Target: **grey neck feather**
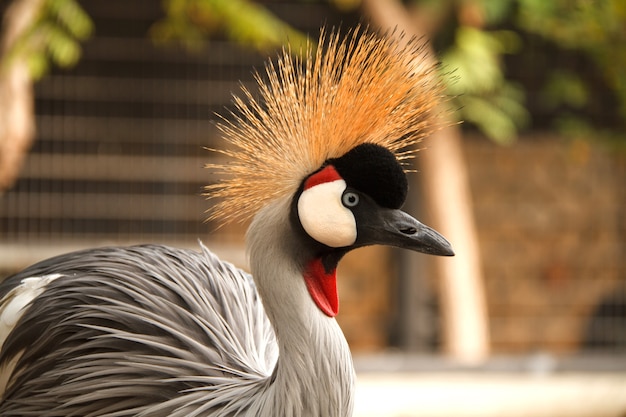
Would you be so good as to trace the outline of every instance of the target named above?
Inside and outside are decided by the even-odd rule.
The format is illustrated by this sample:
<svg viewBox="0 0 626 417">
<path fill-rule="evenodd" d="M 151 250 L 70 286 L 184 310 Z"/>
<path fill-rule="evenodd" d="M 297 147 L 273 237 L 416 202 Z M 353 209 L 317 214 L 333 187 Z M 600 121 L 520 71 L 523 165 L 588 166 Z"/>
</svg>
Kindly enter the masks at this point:
<svg viewBox="0 0 626 417">
<path fill-rule="evenodd" d="M 311 255 L 292 229 L 289 220 L 290 200 L 280 200 L 260 211 L 251 224 L 248 234 L 248 246 L 251 269 L 268 316 L 274 328 L 279 346 L 279 356 L 272 383 L 267 385 L 267 394 L 262 401 L 254 404 L 251 409 L 253 415 L 346 417 L 352 415 L 354 382 L 355 378 L 350 352 L 344 336 L 335 319 L 327 317 L 317 307 L 309 295 L 302 274 L 302 265 Z"/>
</svg>

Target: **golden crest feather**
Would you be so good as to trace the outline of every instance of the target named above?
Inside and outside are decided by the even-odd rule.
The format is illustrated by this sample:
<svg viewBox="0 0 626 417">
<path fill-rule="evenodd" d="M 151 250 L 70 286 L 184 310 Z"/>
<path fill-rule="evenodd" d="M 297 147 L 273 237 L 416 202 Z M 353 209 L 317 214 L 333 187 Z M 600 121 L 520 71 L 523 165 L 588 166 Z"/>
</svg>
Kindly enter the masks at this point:
<svg viewBox="0 0 626 417">
<path fill-rule="evenodd" d="M 416 152 L 414 145 L 437 128 L 437 109 L 443 94 L 436 66 L 429 65 L 425 50 L 417 39 L 404 39 L 402 35 L 383 36 L 357 29 L 342 39 L 338 33 L 327 35 L 322 31 L 318 48 L 309 45 L 300 59 L 285 49 L 276 63 L 269 62 L 266 67 L 267 80 L 256 74 L 259 90 L 259 100 L 243 87 L 243 97 L 234 97 L 236 111 L 232 113 L 232 120 L 223 120 L 218 126 L 231 149 L 217 151 L 228 157 L 228 163 L 206 165 L 221 177 L 221 181 L 206 187 L 206 195 L 219 200 L 210 212 L 209 220 L 247 220 L 271 200 L 294 195 L 303 180 L 318 169 L 330 158 L 340 157 L 359 144 L 372 143 L 386 147 L 402 161 Z"/>
</svg>

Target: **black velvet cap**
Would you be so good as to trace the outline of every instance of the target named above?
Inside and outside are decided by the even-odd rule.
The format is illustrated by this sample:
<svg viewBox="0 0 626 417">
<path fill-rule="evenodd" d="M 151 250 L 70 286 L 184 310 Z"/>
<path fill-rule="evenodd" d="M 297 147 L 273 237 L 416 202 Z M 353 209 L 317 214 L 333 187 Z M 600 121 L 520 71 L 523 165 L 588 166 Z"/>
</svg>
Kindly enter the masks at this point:
<svg viewBox="0 0 626 417">
<path fill-rule="evenodd" d="M 408 190 L 408 182 L 403 169 L 393 153 L 380 145 L 366 143 L 357 146 L 341 157 L 327 160 L 327 164 L 333 165 L 349 186 L 370 196 L 382 207 L 396 209 L 402 206 L 406 198 Z"/>
</svg>

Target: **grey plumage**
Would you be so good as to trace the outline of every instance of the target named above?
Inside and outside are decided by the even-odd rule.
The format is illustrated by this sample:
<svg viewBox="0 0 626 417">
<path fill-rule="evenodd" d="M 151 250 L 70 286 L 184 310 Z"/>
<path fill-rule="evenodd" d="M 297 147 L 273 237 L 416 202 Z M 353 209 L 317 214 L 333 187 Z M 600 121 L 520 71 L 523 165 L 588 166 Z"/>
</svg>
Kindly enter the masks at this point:
<svg viewBox="0 0 626 417">
<path fill-rule="evenodd" d="M 30 267 L 0 285 L 1 297 L 26 278 L 60 274 L 26 309 L 0 350 L 0 369 L 14 358 L 19 357 L 0 407 L 0 416 L 56 416 L 117 417 L 136 416 L 209 417 L 259 416 L 310 417 L 342 417 L 351 415 L 353 406 L 354 373 L 349 348 L 335 319 L 322 314 L 312 301 L 302 278 L 301 265 L 311 252 L 308 241 L 295 238 L 288 214 L 292 199 L 279 199 L 260 210 L 249 228 L 247 245 L 255 278 L 218 259 L 203 247 L 201 253 L 153 245 L 124 248 L 94 249 L 61 256 Z"/>
<path fill-rule="evenodd" d="M 202 253 L 159 246 L 138 246 L 127 248 L 103 248 L 65 255 L 37 264 L 6 280 L 0 287 L 0 299 L 24 278 L 59 273 L 63 276 L 53 281 L 24 314 L 15 330 L 5 342 L 0 358 L 4 362 L 24 351 L 15 369 L 16 375 L 4 396 L 11 398 L 0 405 L 0 415 L 41 415 L 52 416 L 89 415 L 126 416 L 135 415 L 158 416 L 184 416 L 207 415 L 220 408 L 220 415 L 232 415 L 245 408 L 250 392 L 261 389 L 269 383 L 278 352 L 273 332 L 249 275 L 218 259 L 202 246 Z M 238 384 L 223 384 L 230 378 L 236 378 Z"/>
</svg>

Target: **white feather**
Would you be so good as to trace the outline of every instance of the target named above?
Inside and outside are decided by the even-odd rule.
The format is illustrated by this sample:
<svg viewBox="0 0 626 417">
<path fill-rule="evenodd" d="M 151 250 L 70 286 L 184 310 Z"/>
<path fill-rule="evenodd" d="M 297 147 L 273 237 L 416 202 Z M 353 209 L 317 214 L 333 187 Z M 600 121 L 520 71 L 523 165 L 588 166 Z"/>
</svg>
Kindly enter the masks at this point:
<svg viewBox="0 0 626 417">
<path fill-rule="evenodd" d="M 0 301 L 0 350 L 6 339 L 24 313 L 28 305 L 43 292 L 47 285 L 54 280 L 62 276 L 61 274 L 53 274 L 40 277 L 31 277 L 23 279 L 20 284 L 7 293 Z M 0 396 L 2 396 L 6 388 L 9 378 L 19 359 L 23 353 L 23 350 L 0 366 Z"/>
<path fill-rule="evenodd" d="M 40 277 L 31 277 L 23 279 L 20 284 L 7 293 L 0 301 L 0 348 L 2 347 L 6 339 L 18 321 L 24 313 L 27 306 L 44 291 L 46 287 L 49 283 L 62 276 L 61 274 L 52 274 Z"/>
</svg>

